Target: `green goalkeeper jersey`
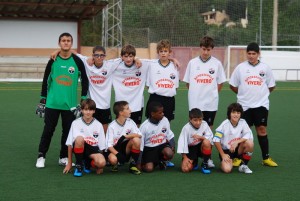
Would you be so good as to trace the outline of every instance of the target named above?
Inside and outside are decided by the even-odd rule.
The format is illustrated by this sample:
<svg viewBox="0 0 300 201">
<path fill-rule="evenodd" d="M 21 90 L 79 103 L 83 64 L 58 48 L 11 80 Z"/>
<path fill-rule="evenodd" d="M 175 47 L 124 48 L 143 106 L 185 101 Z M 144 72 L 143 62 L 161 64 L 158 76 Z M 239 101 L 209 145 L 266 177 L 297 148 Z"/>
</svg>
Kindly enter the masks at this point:
<svg viewBox="0 0 300 201">
<path fill-rule="evenodd" d="M 72 54 L 73 55 L 66 59 L 59 57 L 58 55 L 55 61 L 51 60 L 48 63 L 45 72 L 43 83 L 42 92 L 41 96 L 46 98 L 46 107 L 54 109 L 66 110 L 70 110 L 70 108 L 75 107 L 78 103 L 77 97 L 78 97 L 77 93 L 78 81 L 81 77 L 82 87 L 82 96 L 86 96 L 87 93 L 88 83 L 85 70 L 84 65 L 80 59 L 76 55 Z"/>
</svg>

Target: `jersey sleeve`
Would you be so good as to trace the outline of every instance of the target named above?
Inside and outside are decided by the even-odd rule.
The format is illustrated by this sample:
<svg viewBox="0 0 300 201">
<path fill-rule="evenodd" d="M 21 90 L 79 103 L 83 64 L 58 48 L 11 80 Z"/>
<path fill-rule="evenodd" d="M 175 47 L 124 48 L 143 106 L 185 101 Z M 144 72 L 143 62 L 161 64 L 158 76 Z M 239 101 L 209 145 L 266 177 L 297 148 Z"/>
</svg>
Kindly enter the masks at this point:
<svg viewBox="0 0 300 201">
<path fill-rule="evenodd" d="M 204 137 L 210 141 L 212 143 L 213 138 L 214 136 L 209 126 L 208 125 L 207 123 L 206 125 L 206 129 L 205 130 Z"/>
<path fill-rule="evenodd" d="M 98 146 L 100 150 L 104 150 L 107 149 L 106 144 L 106 140 L 104 130 L 102 125 L 100 124 L 99 128 L 100 132 L 99 140 L 98 142 Z"/>
<path fill-rule="evenodd" d="M 187 83 L 190 83 L 190 73 L 191 61 L 189 61 L 189 62 L 186 69 L 184 76 L 183 81 Z"/>
<path fill-rule="evenodd" d="M 50 59 L 47 64 L 45 69 L 42 85 L 41 93 L 41 97 L 46 98 L 47 96 L 48 90 L 48 86 L 49 82 L 51 82 L 51 80 L 49 80 L 49 77 L 52 69 L 52 65 L 54 61 L 55 60 Z"/>
<path fill-rule="evenodd" d="M 72 55 L 77 66 L 80 72 L 81 84 L 81 97 L 84 98 L 87 96 L 88 89 L 89 83 L 85 68 L 84 64 L 80 58 L 74 54 L 72 54 Z"/>
<path fill-rule="evenodd" d="M 238 70 L 238 65 L 233 72 L 230 79 L 229 84 L 233 86 L 234 87 L 238 87 L 239 85 Z"/>
<path fill-rule="evenodd" d="M 188 138 L 188 133 L 186 131 L 185 127 L 183 127 L 179 136 L 178 141 L 177 149 L 177 153 L 181 154 L 184 153 L 189 153 L 188 146 L 188 141 L 187 136 Z"/>
<path fill-rule="evenodd" d="M 253 136 L 252 132 L 250 128 L 246 122 L 244 122 L 242 130 L 242 138 L 249 140 L 247 139 L 252 140 L 253 140 Z"/>
<path fill-rule="evenodd" d="M 73 134 L 75 131 L 75 125 L 74 120 L 71 125 L 71 128 L 70 128 L 68 136 L 65 144 L 68 146 L 73 146 Z"/>
<path fill-rule="evenodd" d="M 217 79 L 217 83 L 220 84 L 224 83 L 226 81 L 226 77 L 223 66 L 220 61 L 219 63 L 218 61 L 218 72 Z"/>
<path fill-rule="evenodd" d="M 267 75 L 267 79 L 266 83 L 268 87 L 268 88 L 275 87 L 276 83 L 275 84 L 275 79 L 272 71 L 271 68 L 268 68 Z"/>
<path fill-rule="evenodd" d="M 141 136 L 140 152 L 141 151 L 143 151 L 145 142 L 145 135 L 144 128 L 143 124 L 140 128 L 142 138 Z"/>
<path fill-rule="evenodd" d="M 212 140 L 214 142 L 221 142 L 222 137 L 223 139 L 224 132 L 222 128 L 222 125 L 221 125 L 217 128 Z"/>
<path fill-rule="evenodd" d="M 106 149 L 108 149 L 108 148 L 113 146 L 113 137 L 114 133 L 113 128 L 109 126 L 107 130 L 106 137 Z"/>
</svg>

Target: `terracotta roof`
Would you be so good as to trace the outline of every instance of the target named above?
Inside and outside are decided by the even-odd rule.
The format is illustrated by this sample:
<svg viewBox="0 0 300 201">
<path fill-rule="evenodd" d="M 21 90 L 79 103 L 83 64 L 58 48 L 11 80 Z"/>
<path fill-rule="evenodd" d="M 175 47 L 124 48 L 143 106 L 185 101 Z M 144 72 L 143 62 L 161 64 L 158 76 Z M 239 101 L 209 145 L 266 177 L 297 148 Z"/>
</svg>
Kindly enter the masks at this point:
<svg viewBox="0 0 300 201">
<path fill-rule="evenodd" d="M 74 21 L 91 19 L 92 17 L 97 15 L 108 3 L 108 1 L 94 0 L 14 0 L 6 1 L 0 0 L 0 19 L 36 19 L 55 20 Z"/>
</svg>

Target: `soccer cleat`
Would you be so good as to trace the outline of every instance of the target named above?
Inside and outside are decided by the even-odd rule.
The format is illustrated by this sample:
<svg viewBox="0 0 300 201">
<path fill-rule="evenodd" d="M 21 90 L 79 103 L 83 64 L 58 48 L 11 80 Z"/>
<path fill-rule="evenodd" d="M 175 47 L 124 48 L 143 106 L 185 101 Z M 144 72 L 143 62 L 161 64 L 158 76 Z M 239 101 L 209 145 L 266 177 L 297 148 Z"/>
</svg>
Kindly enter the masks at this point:
<svg viewBox="0 0 300 201">
<path fill-rule="evenodd" d="M 194 165 L 194 166 L 192 170 L 198 170 L 199 169 L 199 165 L 198 164 Z"/>
<path fill-rule="evenodd" d="M 235 167 L 239 167 L 242 161 L 242 160 L 238 158 L 234 158 L 233 161 L 233 166 Z"/>
<path fill-rule="evenodd" d="M 247 165 L 241 164 L 243 165 L 240 165 L 238 170 L 240 171 L 238 172 L 246 173 L 247 174 L 251 174 L 252 172 Z"/>
<path fill-rule="evenodd" d="M 87 167 L 84 166 L 84 172 L 87 174 L 91 173 L 91 169 Z"/>
<path fill-rule="evenodd" d="M 118 172 L 118 165 L 112 165 L 111 168 L 111 172 Z"/>
<path fill-rule="evenodd" d="M 68 158 L 59 158 L 58 164 L 61 166 L 66 166 L 68 163 Z M 75 165 L 73 162 L 72 164 L 73 168 Z"/>
<path fill-rule="evenodd" d="M 215 168 L 215 166 L 212 159 L 209 159 L 208 162 L 208 168 Z"/>
<path fill-rule="evenodd" d="M 201 168 L 201 172 L 204 174 L 210 174 L 211 172 L 211 170 L 209 168 L 207 163 L 202 163 Z"/>
<path fill-rule="evenodd" d="M 131 166 L 129 169 L 130 173 L 137 175 L 140 175 L 141 173 L 141 171 L 135 166 Z"/>
<path fill-rule="evenodd" d="M 45 158 L 44 157 L 40 157 L 37 159 L 36 166 L 38 168 L 44 168 L 45 166 Z"/>
<path fill-rule="evenodd" d="M 166 166 L 169 167 L 174 167 L 176 165 L 170 161 L 166 161 Z"/>
<path fill-rule="evenodd" d="M 275 167 L 279 166 L 278 165 L 277 163 L 272 160 L 273 159 L 269 157 L 269 158 L 266 159 L 262 161 L 262 164 L 266 166 Z"/>
<path fill-rule="evenodd" d="M 158 165 L 159 165 L 159 169 L 162 170 L 166 170 L 167 169 L 167 165 L 165 161 L 160 161 Z"/>
<path fill-rule="evenodd" d="M 76 168 L 73 175 L 76 177 L 81 177 L 82 175 L 82 166 L 80 165 L 76 165 Z"/>
</svg>

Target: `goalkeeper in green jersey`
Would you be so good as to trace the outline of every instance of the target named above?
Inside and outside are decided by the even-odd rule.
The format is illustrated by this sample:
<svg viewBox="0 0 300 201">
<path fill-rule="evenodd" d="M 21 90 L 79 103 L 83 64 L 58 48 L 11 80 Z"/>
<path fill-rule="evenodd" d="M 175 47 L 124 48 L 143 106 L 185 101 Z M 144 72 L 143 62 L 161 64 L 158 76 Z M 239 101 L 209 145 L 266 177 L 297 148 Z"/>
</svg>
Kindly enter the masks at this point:
<svg viewBox="0 0 300 201">
<path fill-rule="evenodd" d="M 77 97 L 78 80 L 81 79 L 81 99 L 85 99 L 88 91 L 88 81 L 84 65 L 80 58 L 73 54 L 72 55 L 71 49 L 73 42 L 73 38 L 71 34 L 67 33 L 62 33 L 59 37 L 58 43 L 61 50 L 55 61 L 50 59 L 46 67 L 43 80 L 40 103 L 45 104 L 44 129 L 39 143 L 38 158 L 36 164 L 37 168 L 45 168 L 45 162 L 46 154 L 49 148 L 51 140 L 60 116 L 62 120 L 62 126 L 61 147 L 59 161 L 59 165 L 66 165 L 68 160 L 68 147 L 65 145 L 72 122 L 76 118 L 70 108 L 75 108 L 78 102 Z"/>
</svg>

